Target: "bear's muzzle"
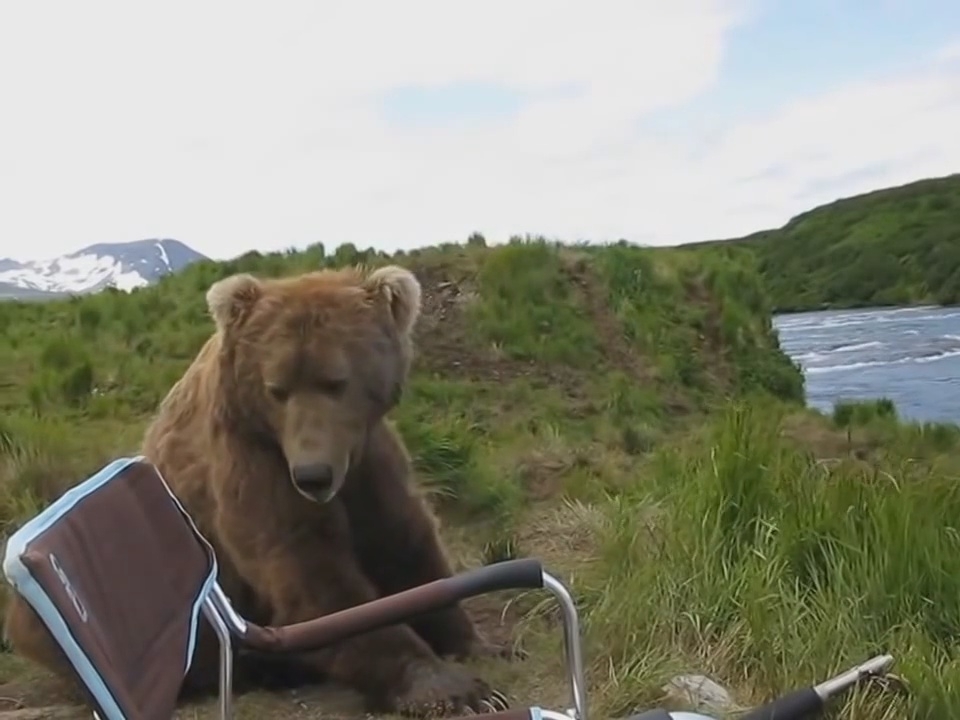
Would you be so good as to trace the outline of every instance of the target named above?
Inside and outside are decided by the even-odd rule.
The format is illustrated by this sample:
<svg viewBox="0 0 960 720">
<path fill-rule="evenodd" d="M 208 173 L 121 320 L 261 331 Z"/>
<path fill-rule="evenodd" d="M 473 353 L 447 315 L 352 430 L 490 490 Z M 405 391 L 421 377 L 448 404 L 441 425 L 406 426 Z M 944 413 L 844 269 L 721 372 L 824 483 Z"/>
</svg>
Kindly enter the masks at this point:
<svg viewBox="0 0 960 720">
<path fill-rule="evenodd" d="M 292 481 L 297 490 L 308 499 L 321 503 L 325 503 L 332 499 L 334 488 L 334 470 L 331 465 L 324 463 L 310 463 L 291 467 L 291 473 Z"/>
</svg>

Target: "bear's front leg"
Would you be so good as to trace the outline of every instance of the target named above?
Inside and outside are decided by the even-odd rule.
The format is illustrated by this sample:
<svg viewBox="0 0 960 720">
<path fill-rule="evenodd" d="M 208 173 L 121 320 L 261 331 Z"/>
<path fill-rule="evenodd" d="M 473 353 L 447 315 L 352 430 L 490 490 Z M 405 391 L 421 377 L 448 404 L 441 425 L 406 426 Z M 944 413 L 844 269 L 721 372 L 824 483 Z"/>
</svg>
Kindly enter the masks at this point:
<svg viewBox="0 0 960 720">
<path fill-rule="evenodd" d="M 304 505 L 305 511 L 270 514 L 221 510 L 217 531 L 230 562 L 270 607 L 272 625 L 293 624 L 365 603 L 379 597 L 376 589 L 368 580 L 354 556 L 346 514 L 337 500 L 323 506 Z M 493 696 L 487 684 L 464 668 L 440 659 L 408 625 L 397 624 L 336 643 L 330 647 L 300 655 L 302 661 L 326 676 L 352 687 L 364 696 L 372 710 L 422 716 L 483 710 L 483 703 Z"/>
<path fill-rule="evenodd" d="M 6 609 L 4 625 L 4 637 L 16 653 L 37 664 L 81 692 L 86 692 L 79 680 L 73 667 L 62 648 L 54 639 L 36 611 L 22 596 L 12 591 Z"/>
<path fill-rule="evenodd" d="M 452 569 L 443 549 L 435 521 L 422 499 L 411 484 L 409 461 L 396 433 L 385 423 L 371 431 L 362 459 L 350 473 L 340 495 L 347 508 L 355 546 L 365 572 L 376 584 L 381 594 L 387 595 L 450 576 Z M 522 657 L 523 653 L 486 641 L 461 605 L 457 603 L 450 607 L 420 616 L 409 624 L 438 654 L 462 658 L 474 656 Z"/>
</svg>

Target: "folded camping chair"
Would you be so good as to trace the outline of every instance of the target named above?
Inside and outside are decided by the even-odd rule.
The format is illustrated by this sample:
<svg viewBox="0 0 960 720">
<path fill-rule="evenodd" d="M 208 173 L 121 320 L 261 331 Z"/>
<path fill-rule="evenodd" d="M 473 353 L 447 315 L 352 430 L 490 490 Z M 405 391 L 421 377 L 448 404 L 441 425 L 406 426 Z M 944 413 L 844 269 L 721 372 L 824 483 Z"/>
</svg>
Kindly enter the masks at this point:
<svg viewBox="0 0 960 720">
<path fill-rule="evenodd" d="M 256 650 L 290 652 L 315 649 L 476 595 L 509 588 L 547 588 L 561 604 L 576 720 L 587 720 L 576 608 L 567 590 L 534 559 L 511 560 L 475 569 L 316 619 L 283 627 L 260 627 L 237 615 L 217 581 L 218 567 L 213 547 L 200 533 L 155 466 L 140 456 L 118 459 L 67 492 L 16 531 L 7 542 L 3 570 L 10 585 L 33 608 L 66 655 L 99 720 L 170 720 L 183 682 L 194 655 L 202 613 L 220 640 L 220 713 L 222 718 L 232 718 L 232 640 Z M 490 720 L 570 717 L 536 707 L 496 712 Z"/>
</svg>

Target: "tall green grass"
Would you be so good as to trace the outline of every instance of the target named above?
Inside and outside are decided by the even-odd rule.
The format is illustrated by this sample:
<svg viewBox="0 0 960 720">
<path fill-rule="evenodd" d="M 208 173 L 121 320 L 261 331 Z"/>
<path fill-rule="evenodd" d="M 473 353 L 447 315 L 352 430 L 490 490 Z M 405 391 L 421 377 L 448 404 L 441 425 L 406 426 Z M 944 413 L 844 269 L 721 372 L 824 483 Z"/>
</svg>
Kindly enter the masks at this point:
<svg viewBox="0 0 960 720">
<path fill-rule="evenodd" d="M 479 301 L 470 307 L 470 319 L 478 334 L 486 341 L 499 347 L 511 358 L 538 362 L 559 363 L 580 368 L 588 368 L 596 364 L 600 356 L 600 349 L 592 318 L 578 298 L 569 277 L 564 272 L 564 266 L 558 247 L 539 238 L 515 238 L 508 245 L 495 248 L 485 253 L 477 277 Z"/>
<path fill-rule="evenodd" d="M 821 680 L 877 653 L 890 652 L 898 658 L 898 671 L 911 685 L 912 697 L 868 694 L 844 705 L 843 718 L 948 718 L 960 714 L 960 485 L 955 478 L 906 461 L 899 467 L 874 467 L 852 461 L 828 466 L 781 440 L 778 409 L 734 404 L 715 424 L 705 447 L 660 451 L 653 481 L 606 503 L 598 563 L 582 582 L 591 647 L 597 658 L 593 670 L 605 711 L 622 712 L 652 699 L 654 689 L 676 671 L 704 671 L 741 690 L 742 703 Z"/>
</svg>

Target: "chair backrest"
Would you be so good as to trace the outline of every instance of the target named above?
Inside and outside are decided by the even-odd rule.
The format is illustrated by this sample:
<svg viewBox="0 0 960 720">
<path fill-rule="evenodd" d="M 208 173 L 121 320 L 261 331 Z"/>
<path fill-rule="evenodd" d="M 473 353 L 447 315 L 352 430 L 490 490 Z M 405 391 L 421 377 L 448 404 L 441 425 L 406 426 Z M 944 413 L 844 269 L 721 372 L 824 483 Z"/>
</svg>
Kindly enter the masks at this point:
<svg viewBox="0 0 960 720">
<path fill-rule="evenodd" d="M 140 456 L 118 459 L 67 492 L 17 530 L 7 542 L 2 571 L 13 588 L 36 612 L 63 650 L 94 703 L 101 720 L 168 719 L 173 715 L 182 682 L 194 656 L 202 604 L 215 582 L 217 571 L 215 554 L 153 465 Z"/>
</svg>

